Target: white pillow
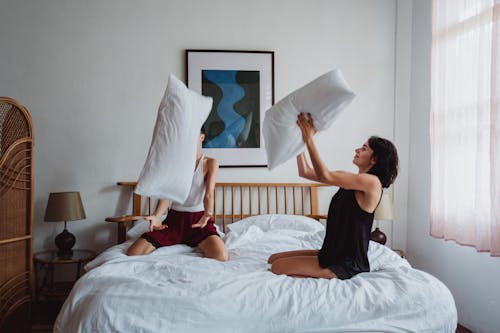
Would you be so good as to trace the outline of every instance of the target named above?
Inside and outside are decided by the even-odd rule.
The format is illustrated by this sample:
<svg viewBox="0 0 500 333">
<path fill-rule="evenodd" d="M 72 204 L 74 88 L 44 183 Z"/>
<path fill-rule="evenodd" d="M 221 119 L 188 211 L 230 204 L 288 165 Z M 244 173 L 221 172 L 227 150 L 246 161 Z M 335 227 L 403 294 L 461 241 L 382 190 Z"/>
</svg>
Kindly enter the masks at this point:
<svg viewBox="0 0 500 333">
<path fill-rule="evenodd" d="M 270 170 L 285 162 L 302 151 L 305 145 L 303 141 L 299 127 L 296 123 L 298 114 L 302 112 L 311 113 L 315 128 L 320 132 L 330 127 L 334 120 L 343 109 L 354 99 L 355 95 L 343 77 L 340 69 L 334 69 L 288 95 L 266 111 L 263 126 L 263 133 L 268 162 L 268 166 Z"/>
<path fill-rule="evenodd" d="M 188 196 L 192 182 L 195 163 L 197 142 L 202 125 L 208 116 L 212 106 L 212 98 L 203 96 L 196 92 L 188 89 L 184 84 L 174 76 L 170 75 L 167 87 L 159 108 L 150 149 L 135 190 L 137 194 L 172 200 L 176 202 L 183 203 Z"/>
<path fill-rule="evenodd" d="M 148 220 L 141 219 L 141 220 L 136 221 L 133 227 L 128 230 L 126 234 L 127 238 L 127 240 L 131 240 L 130 239 L 134 240 L 138 238 L 143 234 L 147 232 L 149 232 L 149 226 L 150 224 Z M 166 215 L 163 215 L 160 218 L 162 222 L 166 217 Z"/>
<path fill-rule="evenodd" d="M 309 232 L 316 232 L 324 229 L 324 226 L 316 220 L 311 218 L 299 215 L 269 214 L 265 215 L 258 215 L 249 217 L 233 223 L 228 224 L 228 230 L 237 234 L 241 234 L 253 226 L 258 228 L 265 232 L 272 230 L 293 230 Z"/>
<path fill-rule="evenodd" d="M 127 238 L 127 240 L 134 240 L 138 238 L 144 233 L 149 231 L 149 221 L 145 220 L 140 220 L 135 222 L 134 226 L 128 230 L 126 234 Z"/>
</svg>

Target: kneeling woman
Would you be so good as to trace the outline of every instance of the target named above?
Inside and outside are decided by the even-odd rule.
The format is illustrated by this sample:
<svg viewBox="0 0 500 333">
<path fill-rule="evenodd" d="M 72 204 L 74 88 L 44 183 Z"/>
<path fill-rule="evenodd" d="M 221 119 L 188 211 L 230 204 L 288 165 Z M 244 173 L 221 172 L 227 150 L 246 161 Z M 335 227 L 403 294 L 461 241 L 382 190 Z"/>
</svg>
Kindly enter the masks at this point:
<svg viewBox="0 0 500 333">
<path fill-rule="evenodd" d="M 187 199 L 183 204 L 173 202 L 172 208 L 168 213 L 167 218 L 162 222 L 160 218 L 168 210 L 169 200 L 159 200 L 154 215 L 145 217 L 150 223 L 150 232 L 145 233 L 131 245 L 127 251 L 127 255 L 143 255 L 148 254 L 160 247 L 181 244 L 186 244 L 192 247 L 198 247 L 206 257 L 225 262 L 228 258 L 227 250 L 222 240 L 219 236 L 215 228 L 212 209 L 214 202 L 214 194 L 216 177 L 218 169 L 218 161 L 207 157 L 202 154 L 201 147 L 206 134 L 202 131 L 199 137 L 197 148 L 196 162 L 191 189 Z"/>
<path fill-rule="evenodd" d="M 370 272 L 370 267 L 367 254 L 374 214 L 382 195 L 382 188 L 387 188 L 394 182 L 398 171 L 398 158 L 396 149 L 390 141 L 377 137 L 371 137 L 360 148 L 356 149 L 353 162 L 358 168 L 358 174 L 342 171 L 330 171 L 322 161 L 313 140 L 313 136 L 316 132 L 311 116 L 307 114 L 300 114 L 297 123 L 301 130 L 303 139 L 307 147 L 313 167 L 308 166 L 304 152 L 297 156 L 299 176 L 315 181 L 340 187 L 338 191 L 333 197 L 329 207 L 325 238 L 321 250 L 302 250 L 277 253 L 270 256 L 268 263 L 272 264 L 272 273 L 300 277 L 333 278 L 348 279 L 362 272 Z"/>
</svg>

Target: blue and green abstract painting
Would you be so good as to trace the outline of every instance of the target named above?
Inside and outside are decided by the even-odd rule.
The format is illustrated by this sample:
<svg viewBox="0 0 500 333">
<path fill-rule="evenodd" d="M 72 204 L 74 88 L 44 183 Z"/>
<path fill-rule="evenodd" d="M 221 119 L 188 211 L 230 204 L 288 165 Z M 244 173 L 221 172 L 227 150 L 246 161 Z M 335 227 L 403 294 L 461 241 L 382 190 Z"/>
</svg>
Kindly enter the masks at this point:
<svg viewBox="0 0 500 333">
<path fill-rule="evenodd" d="M 206 136 L 203 144 L 203 148 L 260 148 L 260 80 L 259 71 L 225 70 L 202 70 L 202 95 L 213 97 L 213 104 L 211 112 L 204 125 Z"/>
</svg>

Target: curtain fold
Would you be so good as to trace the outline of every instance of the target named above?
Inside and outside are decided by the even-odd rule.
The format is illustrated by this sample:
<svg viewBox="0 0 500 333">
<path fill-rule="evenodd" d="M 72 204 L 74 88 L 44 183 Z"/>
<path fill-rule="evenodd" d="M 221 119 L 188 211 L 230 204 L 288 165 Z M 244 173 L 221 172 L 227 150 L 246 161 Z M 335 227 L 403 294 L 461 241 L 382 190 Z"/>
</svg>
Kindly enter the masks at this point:
<svg viewBox="0 0 500 333">
<path fill-rule="evenodd" d="M 491 252 L 492 256 L 500 256 L 500 166 L 500 0 L 495 0 L 493 12 L 492 41 L 492 80 L 491 89 L 492 93 L 491 102 L 491 139 L 492 143 L 491 154 L 491 163 L 492 167 L 491 180 L 493 185 L 491 192 L 492 215 Z"/>
<path fill-rule="evenodd" d="M 488 251 L 494 256 L 500 256 L 500 170 L 500 116 L 499 110 L 500 82 L 499 36 L 500 28 L 500 0 L 434 0 L 432 7 L 431 129 L 431 227 L 430 232 L 433 237 L 451 239 L 460 244 L 473 246 L 479 251 Z"/>
</svg>

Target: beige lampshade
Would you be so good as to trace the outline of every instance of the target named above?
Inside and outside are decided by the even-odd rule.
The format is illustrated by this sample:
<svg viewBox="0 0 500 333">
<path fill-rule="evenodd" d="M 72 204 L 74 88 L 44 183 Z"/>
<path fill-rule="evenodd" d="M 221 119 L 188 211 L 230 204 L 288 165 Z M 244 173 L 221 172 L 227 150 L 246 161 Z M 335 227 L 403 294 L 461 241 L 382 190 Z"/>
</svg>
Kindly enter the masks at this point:
<svg viewBox="0 0 500 333">
<path fill-rule="evenodd" d="M 86 218 L 85 212 L 83 206 L 79 192 L 58 192 L 56 193 L 50 193 L 46 209 L 45 216 L 44 220 L 48 222 L 53 222 L 68 221 L 81 220 Z"/>
<path fill-rule="evenodd" d="M 376 210 L 375 209 L 374 219 L 377 220 L 388 220 L 392 221 L 395 220 L 395 216 L 393 203 L 391 197 L 387 194 L 383 194 L 380 202 Z"/>
</svg>

